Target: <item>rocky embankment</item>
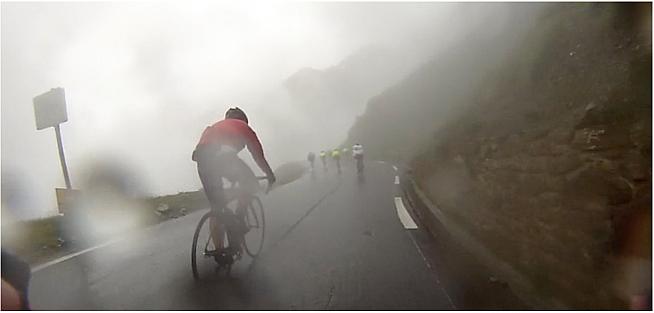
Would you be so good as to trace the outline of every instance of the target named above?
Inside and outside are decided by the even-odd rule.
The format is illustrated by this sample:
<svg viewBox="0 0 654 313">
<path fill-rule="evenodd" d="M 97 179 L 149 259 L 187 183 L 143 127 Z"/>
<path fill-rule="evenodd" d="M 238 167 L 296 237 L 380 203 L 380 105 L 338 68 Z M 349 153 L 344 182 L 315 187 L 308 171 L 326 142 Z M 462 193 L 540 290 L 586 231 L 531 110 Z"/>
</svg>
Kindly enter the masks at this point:
<svg viewBox="0 0 654 313">
<path fill-rule="evenodd" d="M 510 263 L 529 278 L 542 296 L 558 298 L 576 308 L 599 308 L 620 307 L 620 290 L 615 290 L 621 252 L 622 225 L 639 211 L 651 211 L 651 33 L 638 31 L 621 24 L 620 16 L 606 16 L 609 12 L 601 11 L 600 19 L 583 18 L 589 8 L 562 13 L 569 18 L 556 25 L 544 45 L 546 49 L 534 62 L 528 80 L 507 71 L 505 78 L 510 81 L 496 83 L 494 94 L 480 97 L 478 104 L 455 122 L 439 131 L 433 149 L 415 159 L 414 166 L 421 186 L 452 216 L 502 259 Z"/>
<path fill-rule="evenodd" d="M 411 165 L 416 180 L 425 193 L 453 220 L 457 222 L 500 259 L 512 266 L 532 283 L 537 296 L 545 301 L 559 302 L 573 308 L 625 308 L 630 296 L 644 284 L 626 278 L 625 270 L 647 278 L 651 273 L 651 74 L 651 4 L 560 4 L 548 7 L 498 68 L 483 72 L 484 79 L 470 90 L 462 109 L 444 123 L 436 123 L 428 138 L 421 138 L 413 157 L 401 156 Z M 396 90 L 370 102 L 367 115 L 382 110 L 374 104 L 389 102 Z M 646 267 L 624 269 L 624 259 L 645 260 Z M 366 134 L 360 130 L 373 127 L 369 125 L 354 125 L 350 138 Z M 425 125 L 405 126 L 417 133 L 425 133 Z M 406 150 L 402 143 L 386 140 L 400 151 Z M 388 147 L 384 147 L 378 155 L 388 157 Z M 413 84 L 416 99 L 421 96 L 420 89 Z M 410 100 L 404 99 L 405 106 L 415 106 Z M 423 88 L 422 96 L 429 94 L 429 88 Z M 433 106 L 444 106 L 435 98 Z M 435 121 L 440 117 L 430 114 Z"/>
</svg>

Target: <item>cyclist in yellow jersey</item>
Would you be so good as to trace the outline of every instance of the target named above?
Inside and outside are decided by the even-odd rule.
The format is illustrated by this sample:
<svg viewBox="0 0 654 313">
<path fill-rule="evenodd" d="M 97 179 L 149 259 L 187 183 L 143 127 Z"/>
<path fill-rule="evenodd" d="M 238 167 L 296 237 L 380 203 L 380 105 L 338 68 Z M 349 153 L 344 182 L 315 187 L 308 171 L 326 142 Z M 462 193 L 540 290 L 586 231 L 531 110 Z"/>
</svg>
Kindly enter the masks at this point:
<svg viewBox="0 0 654 313">
<path fill-rule="evenodd" d="M 320 152 L 320 156 L 323 166 L 323 168 L 326 172 L 327 170 L 327 164 L 326 159 L 327 155 L 325 151 L 323 150 L 321 151 Z"/>
<path fill-rule="evenodd" d="M 341 158 L 340 153 L 340 149 L 337 148 L 333 150 L 331 154 L 332 157 L 336 163 L 337 169 L 339 174 L 341 173 L 340 158 Z"/>
</svg>

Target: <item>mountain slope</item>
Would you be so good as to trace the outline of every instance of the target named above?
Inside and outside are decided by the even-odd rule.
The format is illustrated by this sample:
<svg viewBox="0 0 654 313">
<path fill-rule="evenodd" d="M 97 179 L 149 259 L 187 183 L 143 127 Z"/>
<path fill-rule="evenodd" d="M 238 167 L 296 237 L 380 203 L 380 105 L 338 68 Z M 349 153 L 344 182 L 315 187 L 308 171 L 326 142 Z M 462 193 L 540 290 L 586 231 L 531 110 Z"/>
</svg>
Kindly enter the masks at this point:
<svg viewBox="0 0 654 313">
<path fill-rule="evenodd" d="M 296 128 L 304 129 L 304 136 L 322 144 L 314 149 L 325 149 L 332 148 L 340 143 L 346 135 L 347 129 L 354 121 L 355 116 L 363 111 L 366 100 L 404 77 L 412 65 L 407 62 L 403 62 L 401 54 L 391 49 L 380 46 L 370 46 L 360 50 L 349 56 L 336 65 L 323 69 L 303 68 L 284 81 L 284 86 L 289 96 L 294 113 L 302 117 Z"/>
<path fill-rule="evenodd" d="M 509 29 L 524 28 L 526 37 L 515 36 L 512 44 L 502 45 L 507 35 L 500 35 L 494 40 L 484 35 L 463 43 L 449 54 L 440 56 L 399 84 L 370 101 L 365 112 L 350 130 L 348 142 L 361 141 L 371 157 L 403 161 L 412 167 L 417 182 L 443 211 L 463 226 L 497 256 L 513 266 L 532 282 L 541 298 L 561 300 L 574 308 L 623 308 L 634 282 L 619 285 L 624 258 L 648 259 L 651 272 L 651 243 L 649 239 L 625 241 L 630 231 L 622 225 L 633 224 L 634 216 L 651 216 L 651 19 L 650 4 L 552 4 L 536 18 L 533 26 L 516 20 Z M 651 224 L 640 224 L 646 230 L 651 234 Z"/>
</svg>

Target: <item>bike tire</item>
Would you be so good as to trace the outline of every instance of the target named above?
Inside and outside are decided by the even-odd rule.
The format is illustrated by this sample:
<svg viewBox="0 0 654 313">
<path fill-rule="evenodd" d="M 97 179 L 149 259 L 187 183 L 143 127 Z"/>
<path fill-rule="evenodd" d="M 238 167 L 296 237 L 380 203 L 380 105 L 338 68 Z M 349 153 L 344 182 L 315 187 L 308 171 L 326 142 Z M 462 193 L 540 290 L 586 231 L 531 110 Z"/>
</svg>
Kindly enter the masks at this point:
<svg viewBox="0 0 654 313">
<path fill-rule="evenodd" d="M 243 244 L 246 252 L 250 257 L 255 258 L 259 254 L 262 249 L 265 238 L 265 231 L 266 227 L 265 220 L 265 215 L 262 202 L 258 197 L 254 197 L 248 206 L 247 210 L 248 210 L 247 216 L 250 216 L 250 214 L 258 219 L 254 222 L 259 227 L 261 231 L 259 244 L 255 246 L 251 246 L 248 242 L 247 237 L 248 233 L 245 236 Z M 248 227 L 251 225 L 249 220 L 248 223 Z"/>
<path fill-rule="evenodd" d="M 194 233 L 192 245 L 191 256 L 191 262 L 193 275 L 195 280 L 199 280 L 200 278 L 197 262 L 197 254 L 198 240 L 203 224 L 207 222 L 207 220 L 214 214 L 211 212 L 206 212 L 201 218 L 198 224 Z"/>
</svg>

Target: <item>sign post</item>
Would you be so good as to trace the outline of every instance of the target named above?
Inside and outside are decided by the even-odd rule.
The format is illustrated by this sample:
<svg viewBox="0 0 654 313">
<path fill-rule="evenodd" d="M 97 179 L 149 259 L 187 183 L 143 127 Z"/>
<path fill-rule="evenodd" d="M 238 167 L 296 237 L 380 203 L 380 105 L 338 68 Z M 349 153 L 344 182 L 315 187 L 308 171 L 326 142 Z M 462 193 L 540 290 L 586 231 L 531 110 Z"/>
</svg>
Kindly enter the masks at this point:
<svg viewBox="0 0 654 313">
<path fill-rule="evenodd" d="M 62 141 L 61 137 L 61 133 L 59 125 L 54 126 L 58 145 L 59 155 L 66 186 L 67 189 L 72 189 L 70 180 L 66 163 L 65 158 Z"/>
<path fill-rule="evenodd" d="M 60 124 L 67 121 L 67 114 L 65 98 L 65 93 L 63 88 L 54 88 L 49 91 L 33 98 L 36 126 L 37 130 L 54 127 L 57 141 L 59 155 L 66 186 L 65 192 L 57 192 L 60 213 L 62 213 L 64 207 L 68 207 L 71 201 L 67 201 L 72 197 L 73 191 L 65 159 L 60 127 Z M 70 193 L 70 196 L 64 194 L 67 192 Z"/>
</svg>

